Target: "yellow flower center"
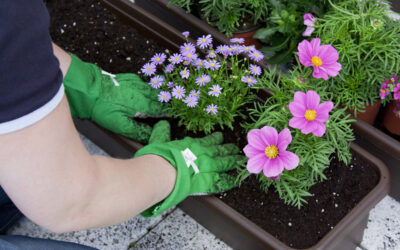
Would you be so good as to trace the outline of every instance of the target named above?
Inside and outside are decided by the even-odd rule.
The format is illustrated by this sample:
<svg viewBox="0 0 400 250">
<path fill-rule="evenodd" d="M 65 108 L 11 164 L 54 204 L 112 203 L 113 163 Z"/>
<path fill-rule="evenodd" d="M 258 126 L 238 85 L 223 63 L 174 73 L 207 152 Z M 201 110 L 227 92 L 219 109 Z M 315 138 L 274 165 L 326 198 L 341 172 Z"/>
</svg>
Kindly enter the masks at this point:
<svg viewBox="0 0 400 250">
<path fill-rule="evenodd" d="M 189 100 L 190 103 L 194 102 L 192 101 L 194 100 Z"/>
<path fill-rule="evenodd" d="M 254 56 L 257 57 L 259 56 L 258 53 L 255 53 Z"/>
<path fill-rule="evenodd" d="M 387 91 L 385 90 L 381 90 L 382 93 L 385 93 Z"/>
<path fill-rule="evenodd" d="M 311 121 L 315 120 L 316 116 L 317 115 L 315 110 L 306 110 L 304 117 L 307 119 L 305 120 Z"/>
<path fill-rule="evenodd" d="M 249 78 L 248 81 L 249 83 L 253 81 Z"/>
<path fill-rule="evenodd" d="M 147 71 L 151 71 L 151 68 L 150 67 L 146 68 L 149 70 Z"/>
<path fill-rule="evenodd" d="M 210 66 L 214 67 L 215 64 L 213 63 L 211 63 Z"/>
<path fill-rule="evenodd" d="M 215 92 L 217 92 L 217 89 L 212 90 Z"/>
<path fill-rule="evenodd" d="M 213 111 L 214 111 L 214 107 L 211 107 L 210 110 Z"/>
<path fill-rule="evenodd" d="M 202 39 L 202 42 L 205 43 L 206 41 L 206 39 Z"/>
<path fill-rule="evenodd" d="M 212 52 L 209 54 L 212 56 L 215 54 Z"/>
<path fill-rule="evenodd" d="M 323 64 L 321 58 L 320 58 L 317 56 L 313 56 L 311 60 L 311 61 L 315 66 L 319 67 Z"/>
<path fill-rule="evenodd" d="M 161 96 L 165 99 L 166 97 L 166 95 Z"/>
<path fill-rule="evenodd" d="M 267 146 L 265 149 L 265 155 L 270 159 L 274 159 L 278 156 L 279 152 L 277 147 L 274 145 L 270 145 L 272 146 Z"/>
<path fill-rule="evenodd" d="M 157 84 L 159 82 L 156 80 L 155 79 L 154 84 Z"/>
<path fill-rule="evenodd" d="M 160 61 L 160 58 L 155 59 L 158 61 Z"/>
<path fill-rule="evenodd" d="M 191 54 L 189 54 L 186 56 L 190 58 L 191 56 Z"/>
<path fill-rule="evenodd" d="M 182 71 L 182 74 L 186 74 L 186 71 Z"/>
<path fill-rule="evenodd" d="M 177 91 L 178 94 L 182 93 L 180 92 L 182 91 Z"/>
<path fill-rule="evenodd" d="M 187 47 L 184 49 L 188 50 L 191 48 Z"/>
</svg>

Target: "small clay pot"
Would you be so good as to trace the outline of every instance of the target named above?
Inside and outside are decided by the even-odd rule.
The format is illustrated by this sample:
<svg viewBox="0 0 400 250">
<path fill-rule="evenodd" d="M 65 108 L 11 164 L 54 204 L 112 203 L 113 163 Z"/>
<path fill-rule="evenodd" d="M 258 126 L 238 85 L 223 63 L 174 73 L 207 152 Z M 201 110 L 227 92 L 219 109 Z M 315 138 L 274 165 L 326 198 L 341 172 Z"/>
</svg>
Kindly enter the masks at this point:
<svg viewBox="0 0 400 250">
<path fill-rule="evenodd" d="M 400 135 L 400 118 L 398 118 L 394 112 L 394 110 L 396 107 L 396 103 L 395 101 L 391 101 L 385 108 L 385 112 L 383 118 L 383 124 L 386 129 L 393 134 Z M 397 109 L 400 109 L 400 105 L 398 105 Z"/>
<path fill-rule="evenodd" d="M 236 31 L 232 34 L 232 38 L 244 38 L 244 45 L 250 46 L 248 45 L 253 45 L 257 48 L 255 49 L 260 49 L 262 46 L 259 40 L 254 38 L 253 39 L 253 35 L 258 31 L 256 30 L 260 29 L 260 26 L 254 26 L 256 27 L 248 28 L 250 29 Z"/>
<path fill-rule="evenodd" d="M 357 118 L 371 125 L 373 125 L 379 111 L 381 104 L 381 102 L 380 101 L 376 101 L 371 105 L 366 105 L 364 110 L 366 111 L 362 112 L 357 112 Z M 354 116 L 355 116 L 353 111 L 351 110 L 349 110 L 350 113 Z"/>
</svg>

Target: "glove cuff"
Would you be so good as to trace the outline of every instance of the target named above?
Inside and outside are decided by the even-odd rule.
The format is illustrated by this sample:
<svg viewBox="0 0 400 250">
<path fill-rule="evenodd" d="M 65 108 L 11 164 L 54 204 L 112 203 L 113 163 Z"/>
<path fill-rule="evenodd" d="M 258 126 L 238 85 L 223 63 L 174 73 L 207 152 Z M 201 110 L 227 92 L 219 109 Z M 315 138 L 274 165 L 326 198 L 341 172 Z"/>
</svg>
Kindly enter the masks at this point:
<svg viewBox="0 0 400 250">
<path fill-rule="evenodd" d="M 78 117 L 84 119 L 91 118 L 93 108 L 98 98 L 100 93 L 101 81 L 101 69 L 98 67 L 96 65 L 84 62 L 75 55 L 71 53 L 68 54 L 71 56 L 71 63 L 63 82 L 65 89 L 66 94 L 69 104 L 72 116 Z"/>
<path fill-rule="evenodd" d="M 190 189 L 190 174 L 185 161 L 182 156 L 182 152 L 177 149 L 172 149 L 169 147 L 162 144 L 151 144 L 146 146 L 141 149 L 135 154 L 134 158 L 144 155 L 148 154 L 152 154 L 160 156 L 167 160 L 173 166 L 177 169 L 177 173 L 176 182 L 173 190 L 171 194 L 166 198 L 162 201 L 145 210 L 140 214 L 144 217 L 154 217 L 158 215 L 169 208 L 175 206 L 187 197 L 189 193 Z"/>
</svg>

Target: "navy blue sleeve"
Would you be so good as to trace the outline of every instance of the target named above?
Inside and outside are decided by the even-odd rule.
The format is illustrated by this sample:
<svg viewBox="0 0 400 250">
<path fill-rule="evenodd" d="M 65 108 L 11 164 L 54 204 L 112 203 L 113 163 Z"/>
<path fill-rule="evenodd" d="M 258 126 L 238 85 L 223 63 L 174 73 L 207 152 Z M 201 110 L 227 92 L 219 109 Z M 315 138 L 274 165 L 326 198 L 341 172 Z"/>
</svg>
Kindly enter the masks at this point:
<svg viewBox="0 0 400 250">
<path fill-rule="evenodd" d="M 49 31 L 49 14 L 42 0 L 0 0 L 0 124 L 17 119 L 35 111 L 43 106 L 51 100 L 60 90 L 62 83 L 62 75 L 57 58 L 54 56 Z"/>
</svg>

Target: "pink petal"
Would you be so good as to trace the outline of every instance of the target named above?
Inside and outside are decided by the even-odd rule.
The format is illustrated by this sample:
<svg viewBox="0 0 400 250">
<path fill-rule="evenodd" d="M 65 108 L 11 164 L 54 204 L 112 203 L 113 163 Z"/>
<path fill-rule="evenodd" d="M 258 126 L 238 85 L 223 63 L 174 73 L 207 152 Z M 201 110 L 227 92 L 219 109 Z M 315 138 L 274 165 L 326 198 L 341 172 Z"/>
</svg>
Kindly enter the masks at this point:
<svg viewBox="0 0 400 250">
<path fill-rule="evenodd" d="M 302 103 L 294 101 L 290 103 L 289 104 L 289 109 L 292 114 L 293 115 L 297 117 L 304 117 L 306 110 L 305 106 L 303 102 Z"/>
<path fill-rule="evenodd" d="M 324 71 L 326 74 L 331 76 L 334 77 L 338 75 L 340 70 L 342 68 L 340 63 L 334 62 L 336 63 L 322 65 L 320 68 L 320 70 Z"/>
<path fill-rule="evenodd" d="M 320 38 L 313 38 L 311 41 L 312 53 L 313 55 L 317 55 L 317 51 L 319 50 L 320 46 L 320 40 L 321 42 Z"/>
<path fill-rule="evenodd" d="M 247 144 L 243 149 L 243 151 L 248 158 L 251 158 L 255 156 L 255 155 L 262 154 L 264 153 L 265 149 L 263 150 L 257 149 L 252 146 L 253 145 Z"/>
<path fill-rule="evenodd" d="M 281 160 L 282 160 L 284 164 L 284 168 L 288 170 L 290 170 L 294 169 L 298 166 L 299 162 L 299 157 L 295 154 L 289 151 L 282 151 L 284 152 L 280 152 L 279 156 Z"/>
<path fill-rule="evenodd" d="M 320 122 L 326 122 L 329 118 L 329 113 L 333 108 L 334 104 L 332 103 L 334 102 L 328 101 L 321 104 L 320 104 L 316 111 L 317 115 L 316 120 Z"/>
<path fill-rule="evenodd" d="M 327 64 L 337 62 L 339 55 L 336 49 L 334 49 L 334 47 L 330 45 L 321 45 L 317 55 L 322 61 L 324 66 L 324 64 Z"/>
<path fill-rule="evenodd" d="M 280 175 L 284 168 L 283 163 L 280 159 L 279 157 L 277 158 L 268 160 L 270 161 L 268 162 L 266 162 L 263 167 L 263 172 L 266 177 L 275 177 L 279 175 Z"/>
<path fill-rule="evenodd" d="M 266 145 L 277 145 L 278 141 L 278 133 L 276 129 L 272 127 L 268 126 L 263 126 L 265 127 L 261 128 L 261 137 Z"/>
<path fill-rule="evenodd" d="M 288 145 L 291 143 L 292 139 L 291 133 L 289 129 L 288 128 L 284 128 L 279 134 L 278 137 L 278 142 L 277 146 L 280 154 L 281 151 L 285 151 Z"/>
<path fill-rule="evenodd" d="M 306 100 L 307 106 L 306 104 L 306 109 L 317 110 L 318 106 L 320 102 L 320 97 L 315 91 L 311 90 L 308 90 L 306 94 Z"/>
<path fill-rule="evenodd" d="M 310 43 L 306 40 L 304 40 L 298 44 L 298 52 L 300 63 L 307 67 L 312 65 L 311 61 L 312 55 L 312 49 Z"/>
<path fill-rule="evenodd" d="M 302 129 L 307 126 L 308 121 L 304 118 L 304 116 L 302 117 L 294 117 L 290 119 L 289 124 L 290 127 L 298 129 Z"/>
<path fill-rule="evenodd" d="M 313 76 L 315 78 L 320 79 L 318 78 L 323 78 L 324 80 L 328 80 L 328 74 L 322 70 L 321 71 L 319 67 L 314 67 Z"/>
<path fill-rule="evenodd" d="M 318 122 L 319 121 L 314 121 L 314 124 L 316 124 L 316 126 L 314 130 L 311 132 L 315 135 L 314 136 L 320 137 L 323 136 L 326 131 L 326 127 L 325 127 L 324 123 Z"/>
<path fill-rule="evenodd" d="M 306 37 L 310 37 L 315 30 L 315 28 L 311 26 L 307 26 L 306 30 L 302 33 L 302 36 Z"/>
<path fill-rule="evenodd" d="M 263 168 L 264 164 L 270 160 L 263 154 L 259 154 L 249 159 L 247 163 L 247 169 L 250 173 L 254 173 L 256 174 L 260 173 Z"/>
<path fill-rule="evenodd" d="M 248 143 L 254 147 L 255 149 L 264 150 L 266 146 L 266 145 L 263 141 L 261 137 L 262 132 L 261 131 L 260 129 L 252 129 L 248 134 Z"/>
<path fill-rule="evenodd" d="M 301 131 L 304 134 L 308 134 L 315 130 L 318 125 L 317 125 L 316 121 L 307 121 L 307 125 L 302 128 Z"/>
<path fill-rule="evenodd" d="M 298 91 L 296 93 L 295 91 L 294 98 L 294 102 L 298 102 L 303 105 L 305 106 L 306 104 L 306 94 L 304 92 Z"/>
</svg>

